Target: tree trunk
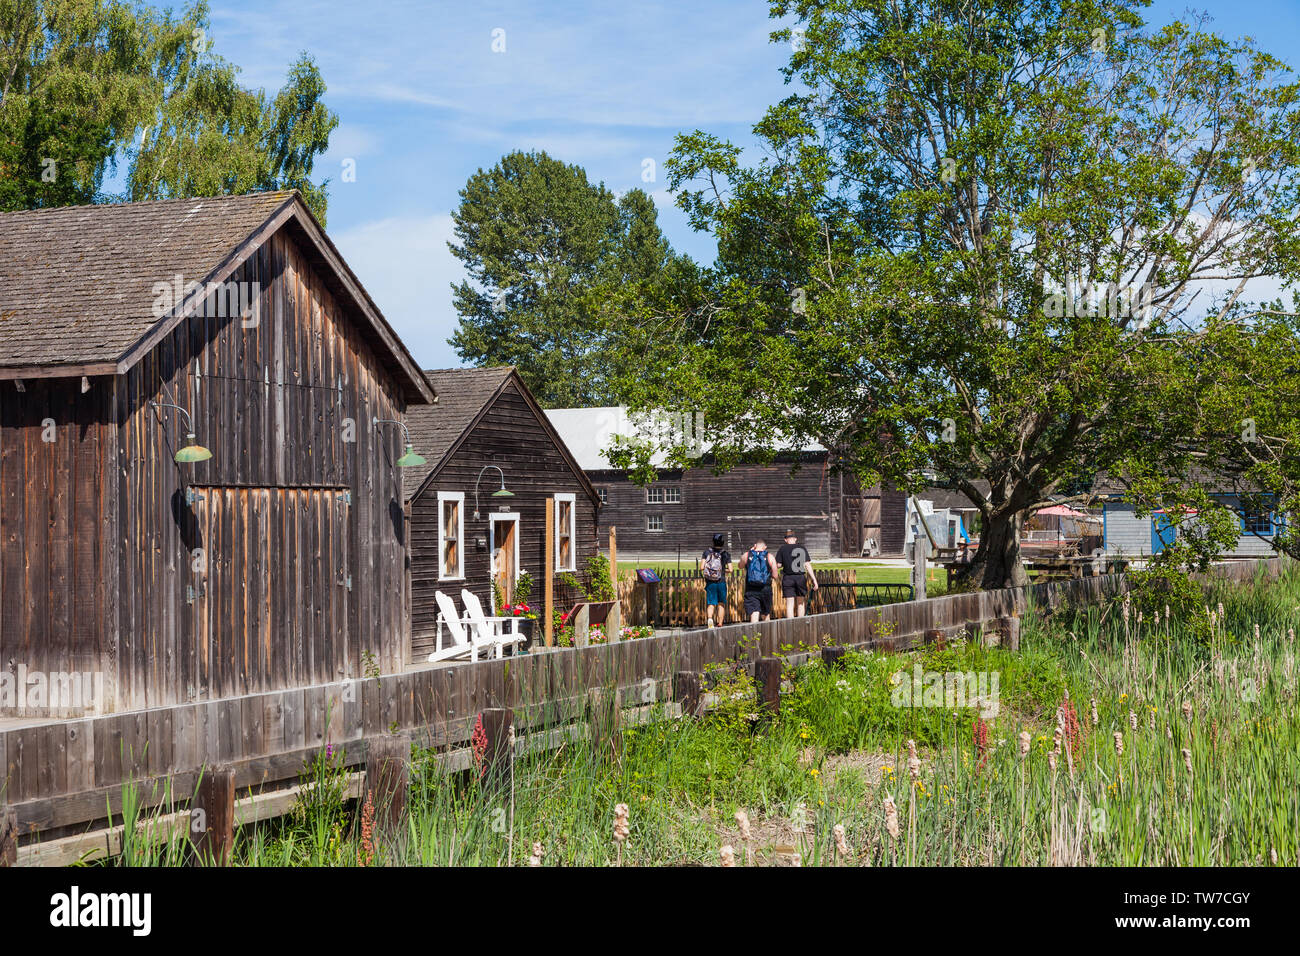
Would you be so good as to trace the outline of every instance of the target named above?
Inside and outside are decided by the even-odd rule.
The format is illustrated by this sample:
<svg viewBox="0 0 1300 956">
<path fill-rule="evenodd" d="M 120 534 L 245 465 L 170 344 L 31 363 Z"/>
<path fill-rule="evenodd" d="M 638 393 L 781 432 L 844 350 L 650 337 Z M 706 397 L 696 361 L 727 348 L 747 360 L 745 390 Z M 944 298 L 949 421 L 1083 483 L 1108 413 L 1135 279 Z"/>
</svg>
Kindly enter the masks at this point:
<svg viewBox="0 0 1300 956">
<path fill-rule="evenodd" d="M 1023 566 L 1020 555 L 1020 539 L 1024 518 L 1024 511 L 1003 511 L 986 517 L 980 539 L 980 545 L 967 576 L 980 583 L 981 589 L 990 590 L 1024 585 L 1029 583 L 1028 575 Z"/>
</svg>

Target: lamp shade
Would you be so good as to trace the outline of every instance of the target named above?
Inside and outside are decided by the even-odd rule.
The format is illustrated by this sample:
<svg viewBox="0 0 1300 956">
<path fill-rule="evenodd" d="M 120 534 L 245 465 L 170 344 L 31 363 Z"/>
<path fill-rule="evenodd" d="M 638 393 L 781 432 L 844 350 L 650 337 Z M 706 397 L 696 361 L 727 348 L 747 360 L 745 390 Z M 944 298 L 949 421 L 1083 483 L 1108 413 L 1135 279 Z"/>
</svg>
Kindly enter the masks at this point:
<svg viewBox="0 0 1300 956">
<path fill-rule="evenodd" d="M 405 453 L 397 460 L 396 464 L 400 467 L 410 467 L 426 464 L 426 459 L 422 456 L 414 452 L 412 445 L 408 443 L 405 449 Z"/>
<path fill-rule="evenodd" d="M 174 460 L 179 463 L 195 463 L 213 458 L 212 452 L 205 447 L 198 444 L 192 432 L 188 436 L 188 443 L 174 454 Z"/>
<path fill-rule="evenodd" d="M 509 491 L 503 487 L 499 491 L 493 492 L 491 496 L 496 497 L 513 497 L 514 493 Z"/>
</svg>

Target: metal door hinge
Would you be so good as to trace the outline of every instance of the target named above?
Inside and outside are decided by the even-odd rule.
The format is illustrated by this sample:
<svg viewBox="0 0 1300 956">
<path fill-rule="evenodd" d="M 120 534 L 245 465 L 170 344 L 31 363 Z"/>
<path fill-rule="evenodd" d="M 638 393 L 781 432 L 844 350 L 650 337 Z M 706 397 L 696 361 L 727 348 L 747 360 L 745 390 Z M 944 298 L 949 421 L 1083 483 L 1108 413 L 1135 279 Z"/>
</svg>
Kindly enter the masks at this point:
<svg viewBox="0 0 1300 956">
<path fill-rule="evenodd" d="M 352 579 L 351 575 L 341 575 L 338 583 L 350 591 L 352 590 Z"/>
<path fill-rule="evenodd" d="M 197 501 L 205 500 L 205 496 L 197 493 L 191 488 L 186 488 L 186 505 L 192 505 Z"/>
<path fill-rule="evenodd" d="M 195 588 L 191 585 L 186 585 L 186 604 L 193 604 L 195 601 Z"/>
</svg>

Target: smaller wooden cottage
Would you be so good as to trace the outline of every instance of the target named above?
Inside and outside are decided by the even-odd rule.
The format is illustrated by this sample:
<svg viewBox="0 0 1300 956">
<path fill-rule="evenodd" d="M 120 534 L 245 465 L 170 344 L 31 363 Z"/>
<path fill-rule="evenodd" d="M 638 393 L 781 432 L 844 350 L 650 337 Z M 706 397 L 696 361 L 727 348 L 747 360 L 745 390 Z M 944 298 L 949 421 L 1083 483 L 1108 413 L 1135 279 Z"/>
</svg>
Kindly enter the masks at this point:
<svg viewBox="0 0 1300 956">
<path fill-rule="evenodd" d="M 432 370 L 425 373 L 440 396 L 437 406 L 408 409 L 408 423 L 414 445 L 428 461 L 405 474 L 410 524 L 410 581 L 413 660 L 419 660 L 432 648 L 437 626 L 437 591 L 447 594 L 462 613 L 461 589 L 473 591 L 487 609 L 492 608 L 494 582 L 505 600 L 515 603 L 520 574 L 532 578 L 531 603 L 541 605 L 546 552 L 546 502 L 554 501 L 554 572 L 582 574 L 587 559 L 598 551 L 596 524 L 600 497 L 514 368 L 501 368 Z"/>
</svg>

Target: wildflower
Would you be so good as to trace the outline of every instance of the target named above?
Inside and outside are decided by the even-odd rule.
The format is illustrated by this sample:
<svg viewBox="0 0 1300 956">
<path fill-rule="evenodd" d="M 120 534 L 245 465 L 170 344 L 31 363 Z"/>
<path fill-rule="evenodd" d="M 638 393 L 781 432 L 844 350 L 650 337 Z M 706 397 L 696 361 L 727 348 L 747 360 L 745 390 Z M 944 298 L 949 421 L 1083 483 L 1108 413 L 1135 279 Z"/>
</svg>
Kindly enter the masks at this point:
<svg viewBox="0 0 1300 956">
<path fill-rule="evenodd" d="M 1031 735 L 1026 731 L 1022 731 L 1019 735 L 1019 752 L 1021 757 L 1027 756 L 1029 751 L 1031 740 Z"/>
<path fill-rule="evenodd" d="M 816 778 L 820 775 L 820 771 L 816 768 L 811 768 L 809 771 L 809 775 Z"/>
<path fill-rule="evenodd" d="M 900 835 L 897 807 L 892 796 L 887 795 L 883 801 L 883 806 L 885 814 L 886 828 L 892 838 L 897 839 Z"/>
<path fill-rule="evenodd" d="M 729 845 L 725 845 L 720 848 L 720 861 L 722 867 L 735 867 L 735 855 L 734 848 Z"/>
<path fill-rule="evenodd" d="M 1113 734 L 1115 750 L 1118 756 L 1122 756 L 1124 752 L 1124 749 L 1122 732 L 1117 731 Z"/>
<path fill-rule="evenodd" d="M 481 712 L 477 717 L 471 739 L 471 751 L 480 777 L 484 776 L 487 772 L 486 756 L 488 745 L 487 735 L 482 720 Z"/>
<path fill-rule="evenodd" d="M 978 759 L 978 766 L 981 770 L 987 757 L 989 736 L 988 726 L 982 718 L 977 715 L 973 728 L 973 737 Z"/>
<path fill-rule="evenodd" d="M 629 808 L 627 804 L 623 803 L 618 803 L 614 809 L 615 820 L 613 829 L 614 839 L 620 844 L 626 840 L 630 832 L 629 823 Z"/>
<path fill-rule="evenodd" d="M 531 867 L 537 867 L 541 865 L 542 858 L 544 854 L 542 842 L 536 841 L 532 845 L 532 854 L 529 859 L 528 865 Z"/>
<path fill-rule="evenodd" d="M 373 842 L 375 810 L 371 794 L 368 792 L 363 806 L 361 824 L 361 845 L 358 851 L 357 866 L 367 866 L 372 862 L 374 855 L 374 846 Z"/>
<path fill-rule="evenodd" d="M 840 856 L 847 857 L 849 852 L 845 834 L 845 830 L 843 824 L 836 824 L 832 829 L 836 850 Z"/>
</svg>

